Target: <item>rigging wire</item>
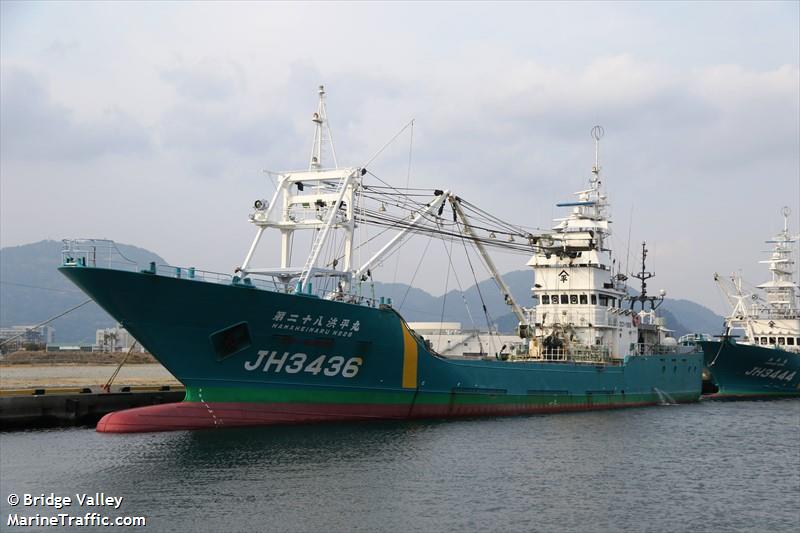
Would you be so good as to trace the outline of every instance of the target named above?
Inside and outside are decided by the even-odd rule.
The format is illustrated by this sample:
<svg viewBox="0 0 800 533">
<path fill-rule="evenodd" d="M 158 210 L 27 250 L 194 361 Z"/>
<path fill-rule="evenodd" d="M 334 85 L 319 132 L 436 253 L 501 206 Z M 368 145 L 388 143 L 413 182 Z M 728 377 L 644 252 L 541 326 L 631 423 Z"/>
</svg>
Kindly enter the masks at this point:
<svg viewBox="0 0 800 533">
<path fill-rule="evenodd" d="M 406 184 L 406 188 L 409 188 L 411 170 L 413 146 L 414 130 L 415 119 L 411 119 L 411 124 L 410 136 L 409 145 L 409 151 L 408 164 Z"/>
<path fill-rule="evenodd" d="M 31 288 L 56 292 L 71 293 L 81 293 L 82 291 L 75 289 L 59 289 L 55 288 L 24 284 L 19 283 L 0 280 L 0 284 L 3 284 L 15 286 L 27 288 Z"/>
<path fill-rule="evenodd" d="M 453 270 L 455 278 L 457 282 L 462 300 L 473 330 L 477 330 L 478 329 L 465 296 L 465 293 L 452 261 L 452 256 L 449 252 L 448 257 L 450 266 Z M 479 333 L 475 335 L 477 337 L 481 353 L 483 350 L 483 346 Z M 473 273 L 473 278 L 477 287 L 477 281 L 474 276 L 474 271 Z M 452 245 L 451 247 L 451 253 L 452 251 Z M 466 253 L 466 246 L 465 251 Z"/>
<path fill-rule="evenodd" d="M 397 188 L 388 183 L 375 174 L 370 170 L 366 168 L 367 174 L 377 179 L 386 186 L 393 191 L 398 194 L 402 197 L 404 196 L 401 191 Z M 424 205 L 417 202 L 416 201 L 417 205 L 421 206 Z"/>
<path fill-rule="evenodd" d="M 412 277 L 400 304 L 397 310 L 401 310 L 412 287 L 418 272 L 426 256 L 428 248 L 433 240 L 433 236 L 431 235 L 428 240 Z"/>
<path fill-rule="evenodd" d="M 447 270 L 444 291 L 442 305 L 442 309 L 439 324 L 439 339 L 441 339 L 443 328 L 443 320 L 445 311 L 445 307 L 447 298 L 447 293 L 449 282 L 449 276 L 452 269 L 452 261 L 450 261 L 450 266 Z M 450 258 L 452 247 L 453 242 L 451 238 L 450 245 L 451 243 L 451 251 L 447 251 L 447 243 L 443 241 L 444 248 Z"/>
<path fill-rule="evenodd" d="M 410 137 L 409 144 L 409 152 L 406 185 L 406 189 L 408 188 L 410 181 L 411 170 L 412 154 L 413 143 L 414 121 L 412 118 L 411 123 Z M 393 277 L 393 286 L 396 282 L 399 269 L 399 264 L 400 256 L 398 255 L 395 262 L 395 269 Z M 392 292 L 392 296 L 394 296 L 394 286 Z"/>
<path fill-rule="evenodd" d="M 385 144 L 364 164 L 361 165 L 361 168 L 366 168 L 370 164 L 390 145 L 408 128 L 413 125 L 415 119 L 413 119 L 404 126 Z"/>
<path fill-rule="evenodd" d="M 91 298 L 57 315 L 31 327 L 26 329 L 25 331 L 17 335 L 11 337 L 7 339 L 0 343 L 0 347 L 1 347 L 18 338 L 23 336 L 28 333 L 57 319 L 93 301 L 93 299 Z"/>
<path fill-rule="evenodd" d="M 367 212 L 366 214 L 359 214 L 356 221 L 360 223 L 369 224 L 377 226 L 383 226 L 389 229 L 407 229 L 412 233 L 423 234 L 430 233 L 438 235 L 442 237 L 460 237 L 460 234 L 456 231 L 445 229 L 437 229 L 420 224 L 412 225 L 410 220 L 384 216 L 376 213 Z M 488 237 L 464 237 L 472 242 L 480 242 L 484 245 L 505 250 L 511 252 L 530 254 L 534 251 L 543 247 L 534 244 L 530 241 L 518 242 L 502 241 L 496 238 Z M 508 233 L 498 230 L 494 232 L 511 237 L 515 235 L 522 237 L 521 235 Z M 430 222 L 430 215 L 424 217 Z"/>
<path fill-rule="evenodd" d="M 493 351 L 496 347 L 492 338 L 491 332 L 492 330 L 492 321 L 485 303 L 474 268 L 467 249 L 465 240 L 462 233 L 462 243 L 464 247 L 467 260 L 475 282 L 475 286 L 479 296 L 484 314 L 487 321 L 487 328 L 489 332 L 489 336 L 490 346 Z"/>
<path fill-rule="evenodd" d="M 468 204 L 465 210 L 470 212 L 471 218 L 477 218 L 489 226 L 473 225 L 474 229 L 486 231 L 488 233 L 499 233 L 510 238 L 516 236 L 523 240 L 522 247 L 528 253 L 536 247 L 533 243 L 535 236 L 524 228 L 515 226 L 501 220 L 496 217 L 483 215 L 481 210 L 475 211 Z M 397 227 L 404 228 L 410 225 L 408 217 L 399 217 L 390 213 L 377 212 L 367 209 L 357 213 L 360 222 L 377 225 L 391 224 Z M 385 205 L 393 205 L 399 208 L 409 208 L 413 205 L 408 202 L 396 202 L 389 199 L 366 195 L 372 199 Z M 496 246 L 501 244 L 490 237 L 485 242 Z M 417 209 L 428 206 L 414 201 L 413 206 Z M 429 227 L 427 230 L 420 228 L 415 231 L 431 231 Z M 458 236 L 457 232 L 450 235 Z M 454 225 L 450 223 L 444 225 Z M 510 247 L 505 243 L 505 247 Z"/>
</svg>

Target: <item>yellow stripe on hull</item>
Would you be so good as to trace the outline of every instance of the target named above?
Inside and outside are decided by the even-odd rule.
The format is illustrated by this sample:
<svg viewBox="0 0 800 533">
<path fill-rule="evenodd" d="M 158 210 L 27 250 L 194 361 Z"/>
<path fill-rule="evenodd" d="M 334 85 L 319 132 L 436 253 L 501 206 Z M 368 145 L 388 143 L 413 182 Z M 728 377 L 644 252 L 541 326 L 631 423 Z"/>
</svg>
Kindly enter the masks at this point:
<svg viewBox="0 0 800 533">
<path fill-rule="evenodd" d="M 413 389 L 417 388 L 418 349 L 416 341 L 409 331 L 405 324 L 402 324 L 404 348 L 403 355 L 403 363 L 402 388 L 409 388 Z"/>
</svg>

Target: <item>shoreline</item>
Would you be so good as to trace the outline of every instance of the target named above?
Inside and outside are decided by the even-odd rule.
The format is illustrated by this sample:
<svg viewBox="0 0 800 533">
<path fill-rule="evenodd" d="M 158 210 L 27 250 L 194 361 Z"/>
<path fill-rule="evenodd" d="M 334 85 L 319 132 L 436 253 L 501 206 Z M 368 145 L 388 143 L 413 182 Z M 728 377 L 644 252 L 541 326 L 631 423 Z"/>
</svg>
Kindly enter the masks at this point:
<svg viewBox="0 0 800 533">
<path fill-rule="evenodd" d="M 102 387 L 114 373 L 116 365 L 106 364 L 68 363 L 64 364 L 17 364 L 0 366 L 0 390 L 11 389 L 61 387 Z M 151 364 L 123 365 L 114 381 L 114 386 L 137 386 L 141 385 L 156 386 L 181 386 L 180 382 L 158 363 Z"/>
<path fill-rule="evenodd" d="M 42 365 L 46 366 L 57 365 L 117 365 L 125 360 L 125 365 L 160 364 L 150 353 L 134 352 L 126 358 L 126 352 L 100 352 L 72 351 L 58 352 L 36 351 L 16 351 L 0 356 L 0 367 L 11 367 L 23 365 Z"/>
</svg>

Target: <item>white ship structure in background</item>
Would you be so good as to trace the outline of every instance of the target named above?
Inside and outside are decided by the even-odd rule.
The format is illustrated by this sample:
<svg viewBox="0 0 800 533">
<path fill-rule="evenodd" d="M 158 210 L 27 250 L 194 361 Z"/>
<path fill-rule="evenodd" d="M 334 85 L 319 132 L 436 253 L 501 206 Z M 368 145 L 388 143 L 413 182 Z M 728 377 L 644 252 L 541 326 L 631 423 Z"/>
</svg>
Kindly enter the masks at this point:
<svg viewBox="0 0 800 533">
<path fill-rule="evenodd" d="M 795 276 L 794 244 L 800 237 L 789 232 L 790 208 L 784 207 L 782 212 L 784 219 L 784 229 L 766 243 L 773 245 L 769 258 L 759 262 L 768 265 L 773 278 L 748 291 L 740 274 L 732 274 L 728 280 L 715 273 L 714 278 L 730 303 L 732 310 L 725 322 L 725 332 L 721 340 L 701 342 L 707 367 L 720 397 L 751 397 L 800 396 L 800 306 L 798 302 L 800 291 Z"/>
</svg>

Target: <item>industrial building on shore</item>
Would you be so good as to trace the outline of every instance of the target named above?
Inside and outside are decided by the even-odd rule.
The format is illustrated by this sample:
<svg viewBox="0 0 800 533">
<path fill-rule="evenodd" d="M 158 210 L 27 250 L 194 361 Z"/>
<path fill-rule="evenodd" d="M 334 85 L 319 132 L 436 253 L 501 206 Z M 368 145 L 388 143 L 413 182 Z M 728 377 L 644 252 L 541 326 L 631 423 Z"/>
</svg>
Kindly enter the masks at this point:
<svg viewBox="0 0 800 533">
<path fill-rule="evenodd" d="M 96 330 L 94 344 L 90 341 L 72 342 L 56 342 L 55 328 L 47 325 L 43 326 L 22 325 L 6 326 L 0 327 L 0 353 L 8 353 L 23 350 L 33 351 L 44 350 L 51 352 L 76 351 L 89 352 L 117 352 L 128 351 L 133 347 L 134 351 L 142 353 L 147 352 L 126 329 L 118 324 L 114 327 Z"/>
</svg>

